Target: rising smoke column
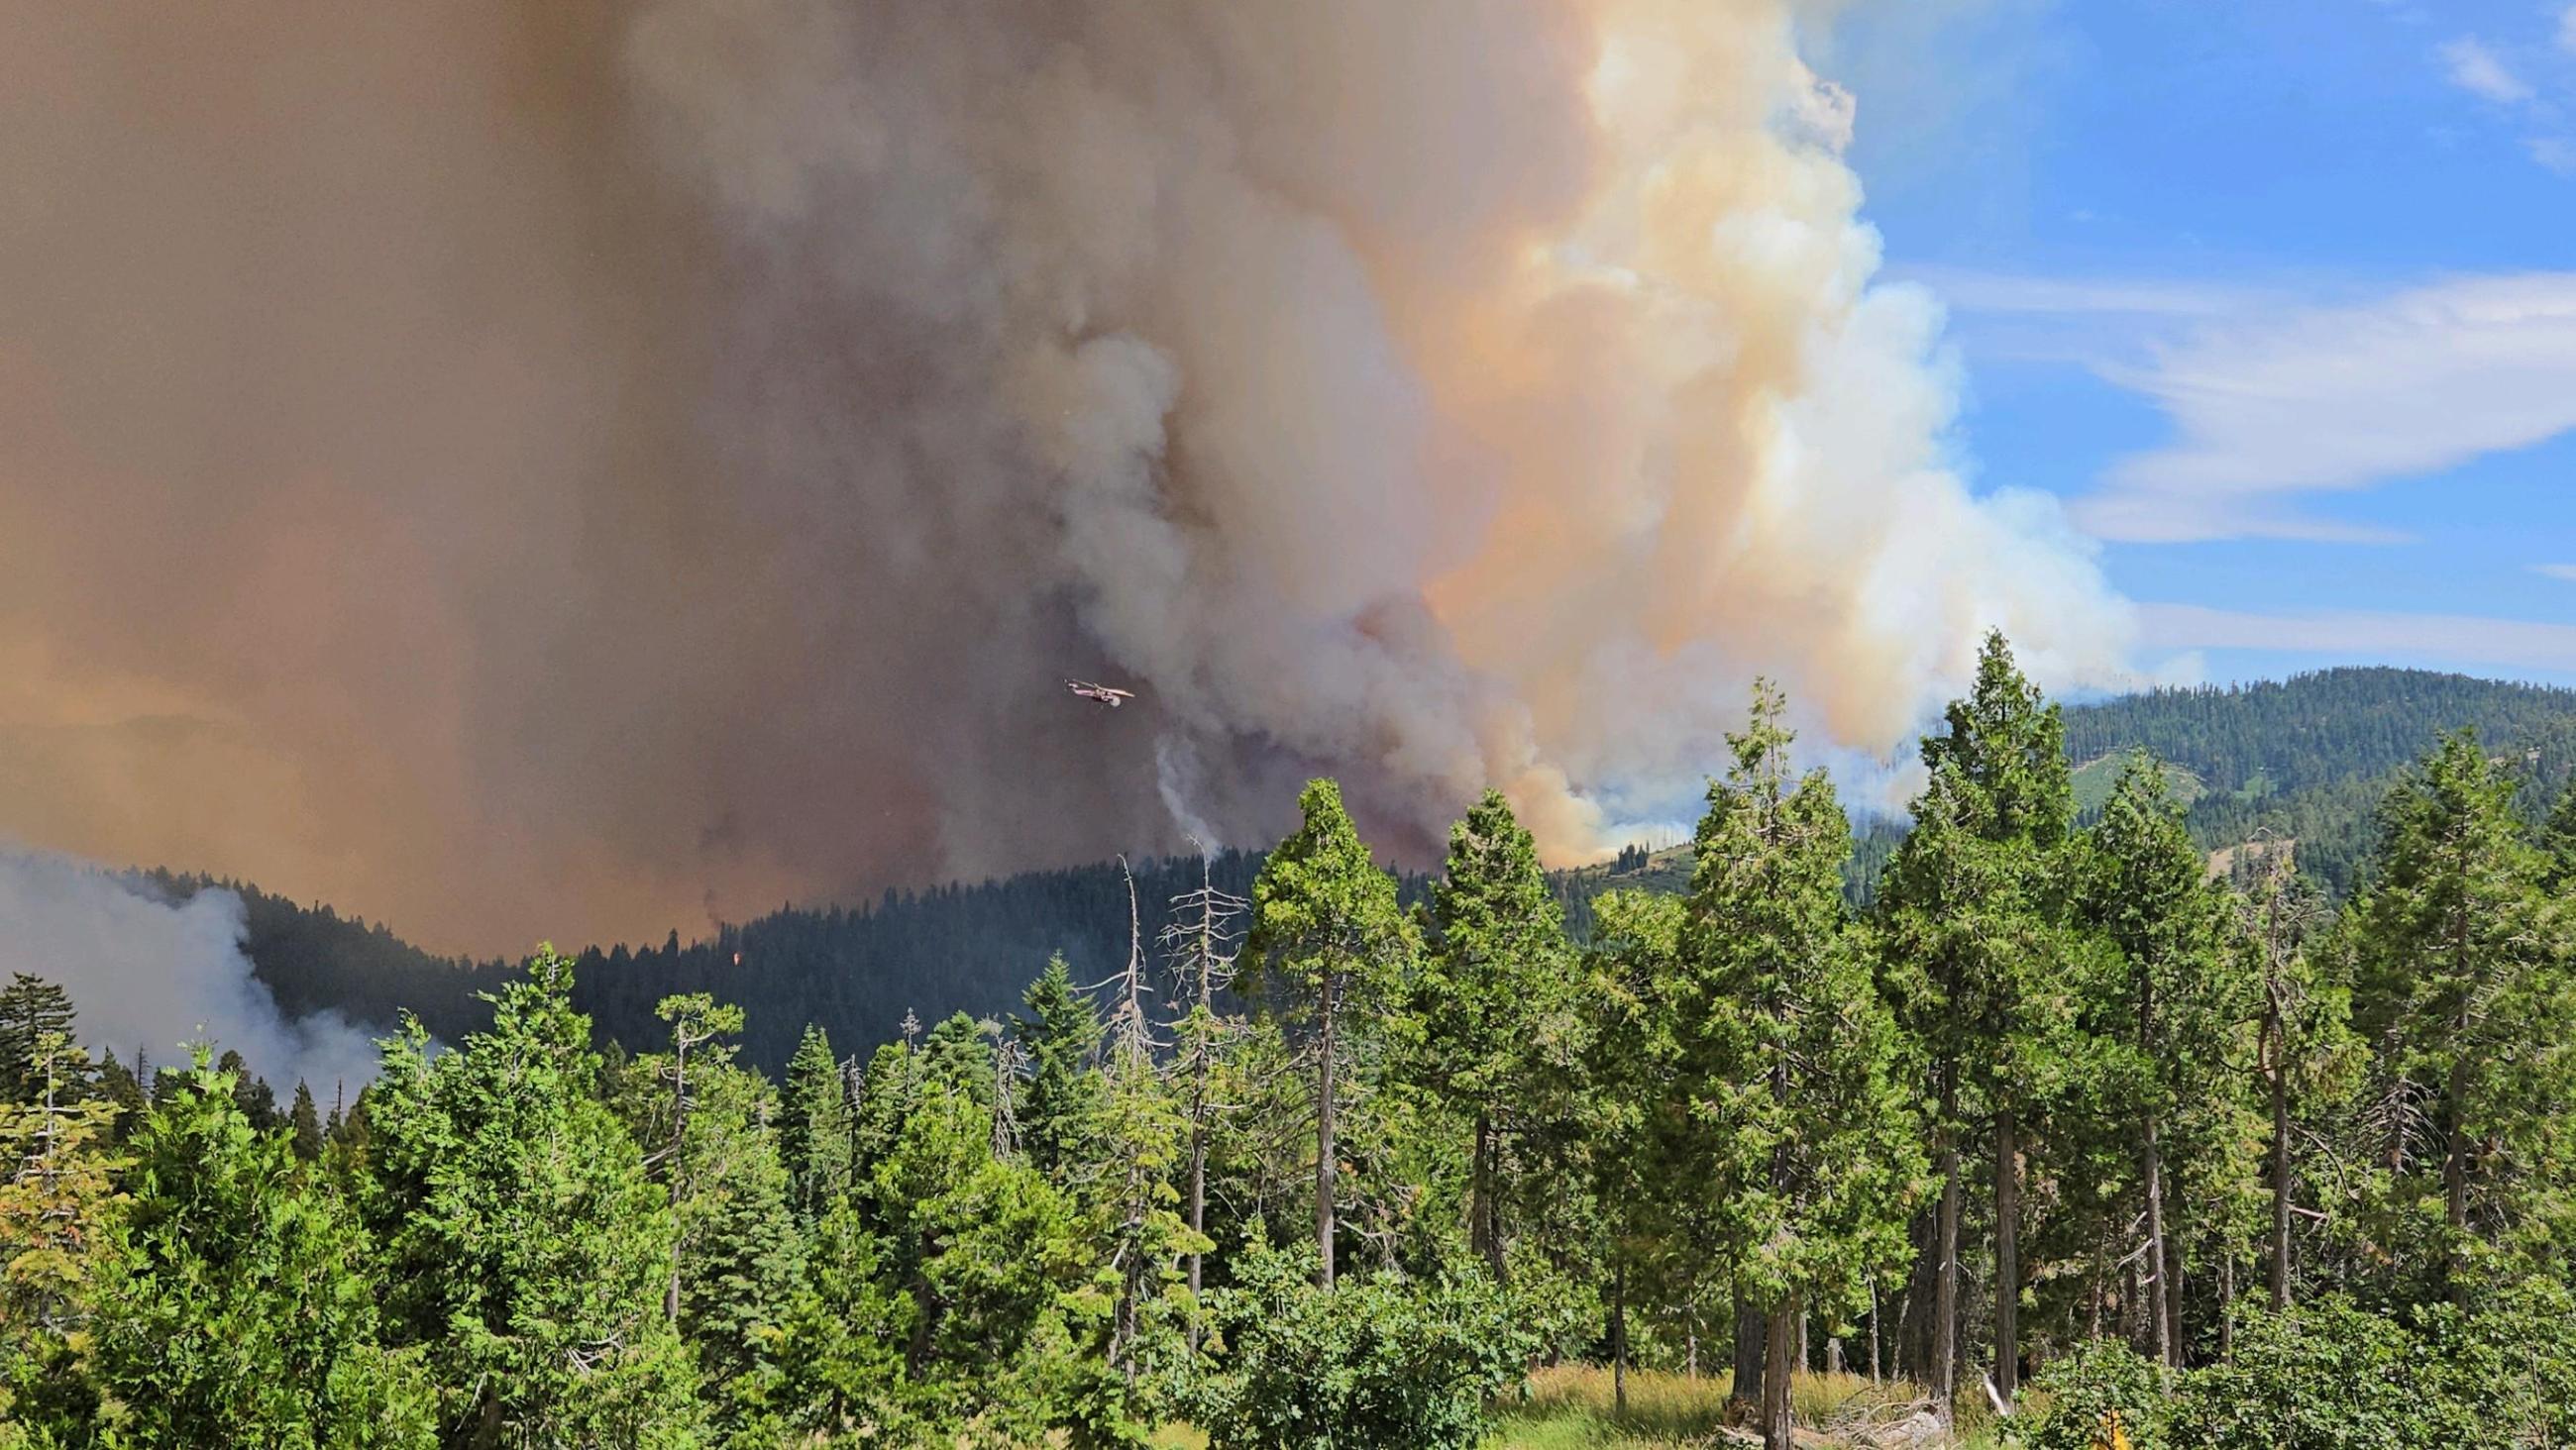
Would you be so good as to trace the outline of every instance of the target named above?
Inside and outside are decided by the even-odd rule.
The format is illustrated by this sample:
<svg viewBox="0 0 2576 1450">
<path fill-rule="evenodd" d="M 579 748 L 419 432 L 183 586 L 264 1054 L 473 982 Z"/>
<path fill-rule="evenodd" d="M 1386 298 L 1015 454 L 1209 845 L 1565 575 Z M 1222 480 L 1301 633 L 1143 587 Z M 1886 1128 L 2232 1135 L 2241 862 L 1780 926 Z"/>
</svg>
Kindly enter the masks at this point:
<svg viewBox="0 0 2576 1450">
<path fill-rule="evenodd" d="M 1965 675 L 1979 630 L 2000 624 L 2052 684 L 2111 682 L 2128 653 L 2129 615 L 2044 501 L 1972 495 L 1948 463 L 1955 394 L 1927 296 L 1884 287 L 1844 149 L 1856 107 L 1799 59 L 1822 9 L 1780 0 L 1417 0 L 672 0 L 527 9 L 484 0 L 380 14 L 308 4 L 197 14 L 0 0 L 23 44 L 0 60 L 0 183 L 27 202 L 0 229 L 0 265 L 51 284 L 0 298 L 0 663 L 0 822 L 66 849 L 239 872 L 388 916 L 450 948 L 638 935 L 855 887 L 1178 844 L 1181 814 L 1248 841 L 1280 830 L 1302 772 L 1341 772 L 1374 831 L 1417 852 L 1479 787 L 1504 785 L 1561 859 L 1691 795 L 1756 670 L 1780 676 L 1832 741 L 1884 751 Z M 1141 707 L 1111 713 L 1065 701 L 1055 680 L 1095 672 L 1140 684 Z"/>
<path fill-rule="evenodd" d="M 326 1101 L 340 1084 L 353 1093 L 376 1075 L 378 1055 L 369 1037 L 333 1011 L 291 1021 L 283 1016 L 243 950 L 246 913 L 237 893 L 207 888 L 177 902 L 162 899 L 145 884 L 69 858 L 0 848 L 0 977 L 23 972 L 65 987 L 75 1007 L 74 1035 L 94 1058 L 111 1050 L 131 1065 L 139 1053 L 164 1070 L 186 1067 L 188 1045 L 239 1051 L 253 1073 L 267 1078 L 283 1099 L 300 1079 Z"/>
</svg>

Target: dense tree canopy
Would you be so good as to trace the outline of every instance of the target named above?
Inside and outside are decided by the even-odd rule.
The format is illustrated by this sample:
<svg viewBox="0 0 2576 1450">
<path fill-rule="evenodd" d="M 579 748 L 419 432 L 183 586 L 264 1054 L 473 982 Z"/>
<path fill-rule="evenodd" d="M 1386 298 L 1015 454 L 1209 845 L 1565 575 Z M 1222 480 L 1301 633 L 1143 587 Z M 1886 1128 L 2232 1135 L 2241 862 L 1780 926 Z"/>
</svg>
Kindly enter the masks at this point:
<svg viewBox="0 0 2576 1450">
<path fill-rule="evenodd" d="M 1377 861 L 1329 780 L 1307 786 L 1299 829 L 1269 852 L 1107 874 L 1114 912 L 974 971 L 1014 976 L 987 1007 L 845 1035 L 847 994 L 777 1021 L 711 990 L 714 963 L 683 947 L 456 974 L 490 992 L 390 1034 L 371 1086 L 295 1084 L 285 1102 L 220 1043 L 89 1057 L 71 993 L 33 976 L 0 986 L 0 1445 L 1134 1445 L 1186 1418 L 1219 1450 L 1470 1446 L 1534 1367 L 1568 1360 L 1699 1374 L 1733 1358 L 1746 1414 L 1774 1447 L 1795 1444 L 1793 1378 L 1833 1364 L 1891 1381 L 1872 1403 L 2015 1407 L 2010 1439 L 2037 1447 L 2563 1445 L 2576 1430 L 2576 925 L 2569 902 L 2572 807 L 2465 732 L 2394 769 L 2348 898 L 2277 852 L 2222 870 L 2204 855 L 2188 772 L 2129 756 L 2080 803 L 2065 724 L 1997 639 L 1923 751 L 1923 794 L 1875 892 L 1854 892 L 1856 837 L 1827 776 L 1797 762 L 1784 699 L 1760 687 L 1687 852 L 1634 850 L 1571 892 L 1497 794 L 1468 807 L 1437 878 L 1410 884 Z M 862 913 L 777 918 L 720 950 L 832 952 L 847 934 L 931 930 L 900 901 Z M 941 895 L 939 913 L 1026 908 L 1028 883 Z M 2179 695 L 2137 707 L 2146 726 L 2213 706 Z"/>
</svg>

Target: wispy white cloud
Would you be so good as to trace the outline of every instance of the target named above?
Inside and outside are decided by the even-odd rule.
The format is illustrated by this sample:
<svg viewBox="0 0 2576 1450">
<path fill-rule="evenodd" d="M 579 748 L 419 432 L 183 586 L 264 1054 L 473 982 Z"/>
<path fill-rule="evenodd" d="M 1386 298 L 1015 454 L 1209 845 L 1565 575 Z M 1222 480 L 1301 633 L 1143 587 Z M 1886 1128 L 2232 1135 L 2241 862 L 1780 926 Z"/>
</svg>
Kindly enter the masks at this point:
<svg viewBox="0 0 2576 1450">
<path fill-rule="evenodd" d="M 2576 625 L 2462 615 L 2330 610 L 2276 614 L 2236 611 L 2181 604 L 2140 605 L 2141 642 L 2154 649 L 2251 649 L 2370 659 L 2375 662 L 2409 662 L 2576 674 Z"/>
<path fill-rule="evenodd" d="M 2530 572 L 2566 582 L 2576 582 L 2576 563 L 2542 563 L 2529 566 Z"/>
<path fill-rule="evenodd" d="M 2536 38 L 2500 47 L 2473 36 L 2461 36 L 2436 47 L 2436 55 L 2451 83 L 2507 114 L 2522 135 L 2523 149 L 2537 164 L 2561 176 L 2576 179 L 2576 117 L 2571 117 L 2565 58 L 2576 53 L 2576 4 L 2568 4 L 2556 14 L 2553 46 Z"/>
<path fill-rule="evenodd" d="M 2210 318 L 2231 315 L 2265 294 L 2247 287 L 2198 281 L 2109 277 L 2049 277 L 1940 266 L 1890 267 L 1888 277 L 1929 287 L 1954 311 L 1966 313 L 2067 316 L 2090 315 L 2166 318 Z"/>
<path fill-rule="evenodd" d="M 2151 346 L 2145 364 L 2102 364 L 2101 375 L 2152 400 L 2172 420 L 2178 439 L 2169 447 L 2115 464 L 2100 491 L 2075 505 L 2077 523 L 2102 538 L 2147 542 L 2257 536 L 2361 542 L 2387 539 L 2387 534 L 2313 517 L 2294 506 L 2300 495 L 2355 489 L 2445 469 L 2488 454 L 2524 448 L 2576 429 L 2576 272 L 2454 279 L 2361 304 L 2277 312 L 2252 321 L 2205 326 L 2180 341 Z"/>
<path fill-rule="evenodd" d="M 2502 105 L 2517 105 L 2534 99 L 2535 91 L 2496 51 L 2474 36 L 2462 36 L 2439 46 L 2438 54 L 2452 83 L 2486 100 Z"/>
</svg>

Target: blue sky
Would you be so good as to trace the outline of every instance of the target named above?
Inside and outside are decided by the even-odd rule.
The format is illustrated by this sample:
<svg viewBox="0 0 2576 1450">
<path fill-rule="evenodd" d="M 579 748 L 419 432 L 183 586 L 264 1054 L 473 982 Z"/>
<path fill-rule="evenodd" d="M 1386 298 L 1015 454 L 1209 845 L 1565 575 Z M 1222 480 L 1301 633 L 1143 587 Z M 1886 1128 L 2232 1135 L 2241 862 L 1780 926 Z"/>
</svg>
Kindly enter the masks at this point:
<svg viewBox="0 0 2576 1450">
<path fill-rule="evenodd" d="M 2141 606 L 2148 659 L 2181 657 L 2222 681 L 2341 662 L 2388 661 L 2576 683 L 2576 0 L 1875 0 L 1848 16 L 1817 62 L 1859 96 L 1857 166 L 1894 276 L 1927 286 L 1947 301 L 1970 392 L 1960 446 L 1981 485 L 2052 492 L 2102 545 L 2105 572 Z"/>
</svg>

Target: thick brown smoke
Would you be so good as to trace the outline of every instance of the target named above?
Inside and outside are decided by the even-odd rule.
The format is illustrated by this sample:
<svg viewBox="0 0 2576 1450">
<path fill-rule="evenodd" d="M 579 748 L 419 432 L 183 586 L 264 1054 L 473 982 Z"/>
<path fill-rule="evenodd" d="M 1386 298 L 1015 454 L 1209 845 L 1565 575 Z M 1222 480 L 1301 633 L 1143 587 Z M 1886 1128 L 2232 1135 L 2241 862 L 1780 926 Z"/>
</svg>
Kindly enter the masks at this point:
<svg viewBox="0 0 2576 1450">
<path fill-rule="evenodd" d="M 1928 298 L 1870 285 L 1877 252 L 1842 152 L 1854 106 L 1802 65 L 1792 0 L 690 0 L 201 6 L 1 0 L 0 833 L 93 857 L 227 871 L 387 917 L 444 947 L 645 936 L 794 899 L 1175 842 L 1192 820 L 1249 841 L 1277 829 L 1299 772 L 1342 771 L 1379 831 L 1416 849 L 1481 785 L 1505 785 L 1561 857 L 1688 792 L 1757 669 L 1781 676 L 1826 736 L 1871 751 L 1896 743 L 1995 623 L 2056 683 L 2113 679 L 2127 651 L 2128 615 L 2048 507 L 1968 493 L 1944 453 L 1953 399 Z M 1068 673 L 1135 683 L 1141 704 L 1110 713 L 1062 694 Z"/>
</svg>

